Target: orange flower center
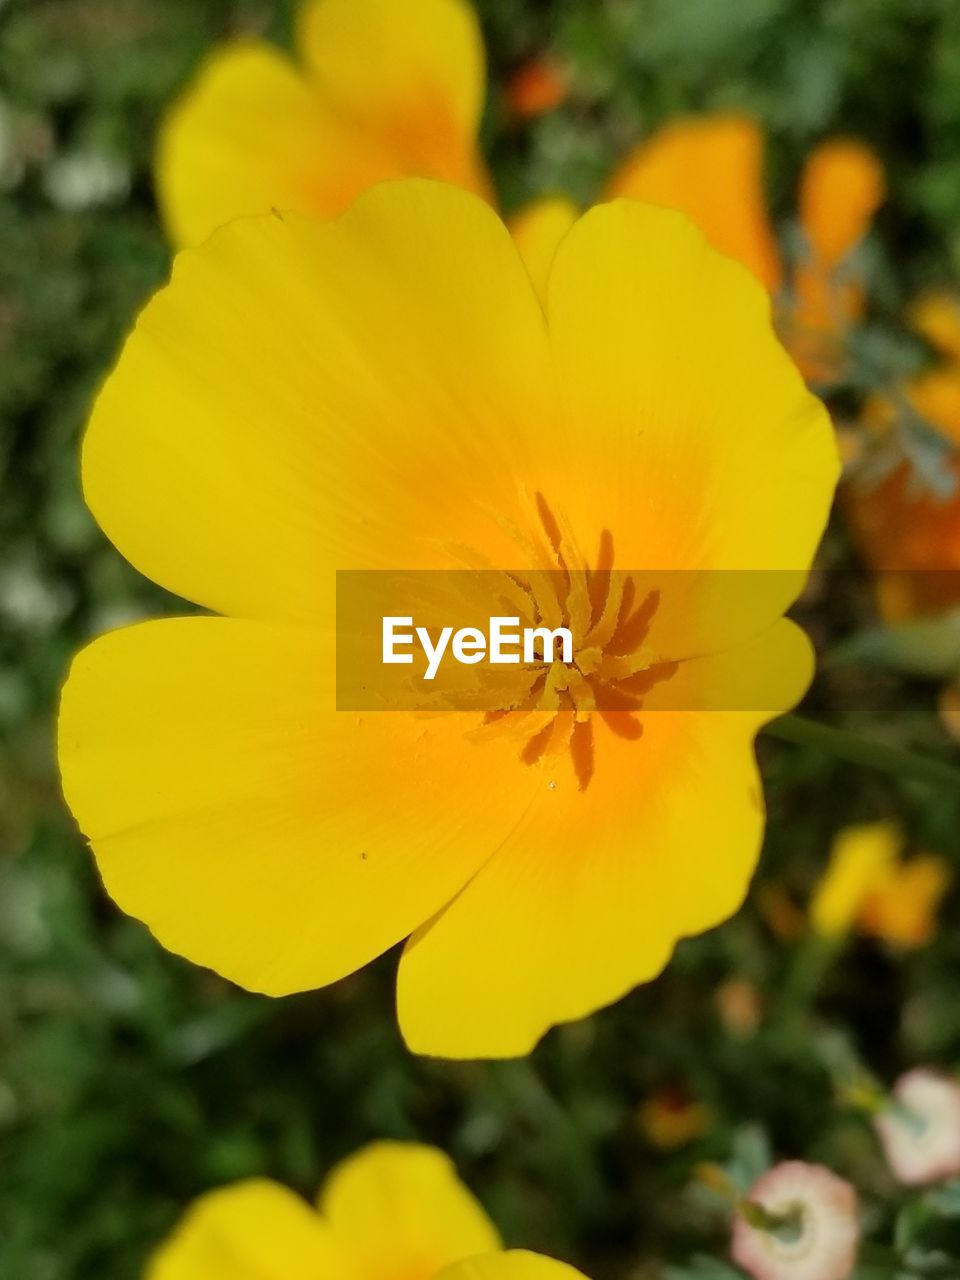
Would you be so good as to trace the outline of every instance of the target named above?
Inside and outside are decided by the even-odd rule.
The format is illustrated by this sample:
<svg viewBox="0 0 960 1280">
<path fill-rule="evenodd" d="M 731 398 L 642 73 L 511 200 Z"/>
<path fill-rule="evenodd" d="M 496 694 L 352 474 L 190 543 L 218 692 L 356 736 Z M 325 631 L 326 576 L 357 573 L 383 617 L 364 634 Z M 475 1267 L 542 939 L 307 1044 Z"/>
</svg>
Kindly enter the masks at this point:
<svg viewBox="0 0 960 1280">
<path fill-rule="evenodd" d="M 677 662 L 653 661 L 645 644 L 660 604 L 659 590 L 640 592 L 630 573 L 614 572 L 614 538 L 608 529 L 601 532 L 596 560 L 593 566 L 577 568 L 572 563 L 561 528 L 544 497 L 536 494 L 537 512 L 553 567 L 545 571 L 508 575 L 516 588 L 521 627 L 569 628 L 575 641 L 570 663 L 541 650 L 541 658 L 513 673 L 519 694 L 506 709 L 487 712 L 483 723 L 523 731 L 523 724 L 532 712 L 553 712 L 552 718 L 524 737 L 519 756 L 529 766 L 561 751 L 569 751 L 581 791 L 589 785 L 595 768 L 594 723 L 596 716 L 616 736 L 636 742 L 643 734 L 640 717 L 645 693 L 677 672 Z"/>
</svg>

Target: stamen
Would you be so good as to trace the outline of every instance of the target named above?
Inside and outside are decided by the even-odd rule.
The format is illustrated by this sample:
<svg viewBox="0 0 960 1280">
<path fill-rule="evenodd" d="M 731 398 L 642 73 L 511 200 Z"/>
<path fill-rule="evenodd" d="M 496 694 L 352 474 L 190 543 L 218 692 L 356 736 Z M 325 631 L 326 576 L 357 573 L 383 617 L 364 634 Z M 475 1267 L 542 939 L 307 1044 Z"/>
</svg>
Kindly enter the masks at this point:
<svg viewBox="0 0 960 1280">
<path fill-rule="evenodd" d="M 575 721 L 570 740 L 570 751 L 575 774 L 581 791 L 585 791 L 593 776 L 595 763 L 594 754 L 593 728 L 590 719 Z"/>
<path fill-rule="evenodd" d="M 650 591 L 631 616 L 619 624 L 607 648 L 611 654 L 620 655 L 636 651 L 646 640 L 651 626 L 660 604 L 660 591 L 655 589 Z"/>
<path fill-rule="evenodd" d="M 562 750 L 568 750 L 579 789 L 585 791 L 597 768 L 595 715 L 599 715 L 604 727 L 621 740 L 638 741 L 645 730 L 639 715 L 646 693 L 678 672 L 677 662 L 658 660 L 644 648 L 661 601 L 659 589 L 651 589 L 638 601 L 638 587 L 633 577 L 614 576 L 615 544 L 611 530 L 601 530 L 595 566 L 591 567 L 577 550 L 574 537 L 540 492 L 535 493 L 536 518 L 550 546 L 544 546 L 539 530 L 530 537 L 518 535 L 518 542 L 529 552 L 535 548 L 533 563 L 537 566 L 528 573 L 508 573 L 509 585 L 503 596 L 513 612 L 531 615 L 532 625 L 567 626 L 580 644 L 570 665 L 554 659 L 548 667 L 543 652 L 526 668 L 531 684 L 511 707 L 485 714 L 483 722 L 493 732 L 515 733 L 523 744 L 518 755 L 524 764 L 534 765 Z M 531 734 L 528 716 L 544 712 L 554 713 Z"/>
</svg>

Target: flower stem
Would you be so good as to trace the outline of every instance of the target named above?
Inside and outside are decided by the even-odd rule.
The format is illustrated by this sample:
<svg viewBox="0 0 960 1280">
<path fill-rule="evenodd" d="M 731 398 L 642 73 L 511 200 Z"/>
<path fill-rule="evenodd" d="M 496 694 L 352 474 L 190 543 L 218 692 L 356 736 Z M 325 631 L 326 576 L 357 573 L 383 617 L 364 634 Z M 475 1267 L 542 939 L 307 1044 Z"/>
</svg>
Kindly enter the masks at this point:
<svg viewBox="0 0 960 1280">
<path fill-rule="evenodd" d="M 766 726 L 765 732 L 782 740 L 826 752 L 846 761 L 935 785 L 953 787 L 960 791 L 960 769 L 938 758 L 887 745 L 858 735 L 849 731 L 824 725 L 801 716 L 791 714 L 780 717 Z"/>
</svg>

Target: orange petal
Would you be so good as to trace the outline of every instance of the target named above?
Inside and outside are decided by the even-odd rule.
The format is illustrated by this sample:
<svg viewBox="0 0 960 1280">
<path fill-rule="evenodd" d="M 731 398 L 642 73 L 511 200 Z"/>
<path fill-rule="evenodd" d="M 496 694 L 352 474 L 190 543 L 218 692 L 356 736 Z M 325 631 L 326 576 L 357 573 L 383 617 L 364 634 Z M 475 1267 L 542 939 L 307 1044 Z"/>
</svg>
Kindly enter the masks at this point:
<svg viewBox="0 0 960 1280">
<path fill-rule="evenodd" d="M 857 141 L 837 139 L 819 145 L 808 159 L 801 182 L 799 201 L 799 218 L 810 245 L 814 262 L 824 268 L 833 269 L 856 247 L 867 233 L 876 212 L 886 197 L 886 182 L 881 164 L 869 148 Z"/>
<path fill-rule="evenodd" d="M 931 290 L 918 298 L 908 311 L 908 319 L 916 330 L 944 355 L 954 362 L 960 362 L 960 299 L 953 291 Z"/>
<path fill-rule="evenodd" d="M 945 498 L 931 491 L 905 461 L 877 484 L 849 483 L 843 487 L 842 506 L 852 535 L 869 568 L 877 575 L 876 587 L 879 606 L 887 621 L 897 621 L 940 612 L 960 602 L 960 462 L 952 456 L 945 461 L 957 489 Z"/>
<path fill-rule="evenodd" d="M 529 119 L 554 110 L 566 100 L 570 87 L 569 78 L 563 69 L 546 54 L 525 61 L 510 77 L 505 90 L 507 103 L 512 114 L 519 119 Z"/>
<path fill-rule="evenodd" d="M 716 249 L 744 263 L 769 291 L 775 291 L 781 280 L 780 258 L 767 214 L 763 182 L 763 137 L 757 123 L 746 117 L 730 115 L 681 120 L 667 125 L 627 157 L 609 185 L 607 196 L 625 196 L 681 210 L 694 220 Z"/>
</svg>

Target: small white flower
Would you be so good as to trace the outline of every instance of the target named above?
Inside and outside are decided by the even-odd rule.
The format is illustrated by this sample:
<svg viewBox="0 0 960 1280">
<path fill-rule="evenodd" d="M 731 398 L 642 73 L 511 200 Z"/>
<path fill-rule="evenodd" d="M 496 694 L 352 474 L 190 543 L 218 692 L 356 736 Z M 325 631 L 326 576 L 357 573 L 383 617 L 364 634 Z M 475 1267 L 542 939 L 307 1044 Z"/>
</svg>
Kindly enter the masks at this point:
<svg viewBox="0 0 960 1280">
<path fill-rule="evenodd" d="M 77 212 L 122 201 L 128 193 L 131 181 L 129 167 L 122 159 L 97 151 L 77 151 L 56 156 L 48 166 L 44 178 L 44 188 L 51 201 L 61 209 Z"/>
<path fill-rule="evenodd" d="M 778 1164 L 756 1181 L 734 1221 L 731 1252 L 734 1261 L 756 1280 L 846 1280 L 855 1266 L 860 1234 L 856 1191 L 850 1184 L 822 1166 L 793 1161 Z"/>
<path fill-rule="evenodd" d="M 904 1185 L 923 1185 L 960 1174 L 960 1084 L 935 1072 L 924 1069 L 914 1069 L 902 1076 L 893 1089 L 891 1104 L 875 1117 L 874 1124 L 894 1176 Z"/>
</svg>

